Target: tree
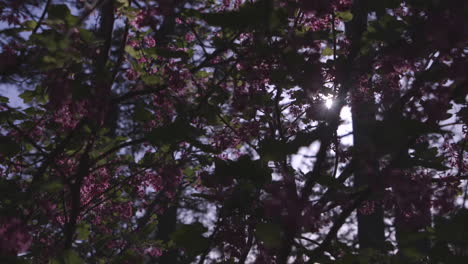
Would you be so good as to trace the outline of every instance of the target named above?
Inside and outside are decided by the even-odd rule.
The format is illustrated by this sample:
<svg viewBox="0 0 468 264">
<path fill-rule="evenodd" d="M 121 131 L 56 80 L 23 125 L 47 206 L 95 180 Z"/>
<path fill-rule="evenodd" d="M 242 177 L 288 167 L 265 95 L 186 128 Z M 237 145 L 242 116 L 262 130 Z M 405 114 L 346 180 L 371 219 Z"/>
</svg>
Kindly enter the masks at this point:
<svg viewBox="0 0 468 264">
<path fill-rule="evenodd" d="M 468 249 L 466 195 L 467 165 L 467 99 L 468 5 L 467 1 L 371 0 L 174 0 L 142 1 L 136 0 L 0 1 L 1 38 L 0 71 L 2 86 L 21 90 L 22 106 L 14 106 L 8 93 L 0 97 L 0 261 L 7 263 L 438 263 L 467 263 Z M 351 134 L 341 133 L 347 122 L 354 126 Z M 303 154 L 303 147 L 309 147 L 309 153 Z"/>
</svg>

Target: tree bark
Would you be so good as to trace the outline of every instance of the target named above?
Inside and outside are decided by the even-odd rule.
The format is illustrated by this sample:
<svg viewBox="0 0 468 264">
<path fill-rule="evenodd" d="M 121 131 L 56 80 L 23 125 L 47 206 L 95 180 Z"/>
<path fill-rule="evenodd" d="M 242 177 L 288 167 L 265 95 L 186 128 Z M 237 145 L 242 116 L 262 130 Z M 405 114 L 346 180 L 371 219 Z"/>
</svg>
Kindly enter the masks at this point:
<svg viewBox="0 0 468 264">
<path fill-rule="evenodd" d="M 367 27 L 367 0 L 353 0 L 352 12 L 354 16 L 352 21 L 346 24 L 346 33 L 352 44 L 350 55 L 355 60 L 349 63 L 348 74 L 351 75 L 349 84 L 353 99 L 352 108 L 353 131 L 355 152 L 354 157 L 356 164 L 354 176 L 354 184 L 357 189 L 362 188 L 369 187 L 371 191 L 371 196 L 367 202 L 369 209 L 366 213 L 358 209 L 357 213 L 358 229 L 358 240 L 360 249 L 372 249 L 383 251 L 385 242 L 384 223 L 384 214 L 382 206 L 378 198 L 383 188 L 382 180 L 379 174 L 378 161 L 375 154 L 376 150 L 372 140 L 372 129 L 376 121 L 375 112 L 375 103 L 373 94 L 369 89 L 365 92 L 360 90 L 359 78 L 362 67 L 366 67 L 360 57 L 359 53 L 362 45 L 361 38 Z"/>
<path fill-rule="evenodd" d="M 373 102 L 358 102 L 353 106 L 352 113 L 354 141 L 356 165 L 356 169 L 354 175 L 354 185 L 357 189 L 361 188 L 370 187 L 372 195 L 365 205 L 367 207 L 357 211 L 358 231 L 358 240 L 360 249 L 364 249 L 369 248 L 383 251 L 385 239 L 384 228 L 384 214 L 382 206 L 379 200 L 379 196 L 382 192 L 383 186 L 382 180 L 380 175 L 374 147 L 371 140 L 372 127 L 375 122 L 375 112 Z"/>
<path fill-rule="evenodd" d="M 176 230 L 177 218 L 177 204 L 175 204 L 167 209 L 162 216 L 158 217 L 158 223 L 156 239 L 161 240 L 165 243 L 169 242 L 171 238 L 171 234 Z M 162 264 L 174 264 L 178 263 L 177 257 L 178 253 L 176 249 L 171 249 L 164 252 L 162 256 L 161 255 L 155 263 Z"/>
</svg>

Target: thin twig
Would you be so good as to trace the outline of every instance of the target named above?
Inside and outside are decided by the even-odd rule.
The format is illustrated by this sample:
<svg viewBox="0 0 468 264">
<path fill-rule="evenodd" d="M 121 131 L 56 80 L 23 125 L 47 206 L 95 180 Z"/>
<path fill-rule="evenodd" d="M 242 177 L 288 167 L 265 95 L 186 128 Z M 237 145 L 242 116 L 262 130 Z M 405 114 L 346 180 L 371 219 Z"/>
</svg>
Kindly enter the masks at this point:
<svg viewBox="0 0 468 264">
<path fill-rule="evenodd" d="M 32 35 L 35 35 L 37 31 L 40 27 L 44 18 L 47 13 L 47 11 L 51 2 L 51 0 L 47 0 L 46 4 L 45 5 L 44 9 L 38 21 L 37 22 L 35 27 L 32 32 Z"/>
</svg>

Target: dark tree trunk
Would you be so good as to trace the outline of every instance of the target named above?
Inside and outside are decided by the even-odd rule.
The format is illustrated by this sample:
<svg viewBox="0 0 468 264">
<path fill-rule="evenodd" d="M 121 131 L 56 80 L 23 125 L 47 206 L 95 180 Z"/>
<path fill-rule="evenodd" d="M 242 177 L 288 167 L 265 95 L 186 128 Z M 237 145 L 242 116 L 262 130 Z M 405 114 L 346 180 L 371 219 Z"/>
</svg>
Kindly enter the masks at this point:
<svg viewBox="0 0 468 264">
<path fill-rule="evenodd" d="M 368 66 L 363 58 L 360 57 L 361 42 L 362 36 L 367 27 L 368 4 L 367 0 L 353 0 L 352 12 L 354 16 L 353 20 L 346 24 L 346 33 L 352 44 L 349 57 L 351 61 L 348 62 L 347 74 L 350 75 L 348 83 L 350 86 L 351 97 L 353 97 L 352 110 L 354 145 L 355 152 L 354 157 L 356 164 L 354 176 L 354 185 L 358 188 L 370 188 L 371 195 L 367 202 L 368 209 L 366 213 L 359 209 L 357 213 L 358 229 L 358 240 L 360 249 L 374 249 L 380 251 L 384 251 L 385 236 L 384 215 L 381 203 L 379 201 L 379 194 L 382 193 L 383 185 L 378 166 L 378 161 L 375 154 L 376 150 L 372 140 L 372 129 L 376 121 L 375 112 L 375 106 L 373 93 L 369 90 L 361 91 L 360 87 L 360 73 L 363 69 L 368 70 Z"/>
<path fill-rule="evenodd" d="M 369 187 L 371 190 L 371 197 L 363 206 L 367 207 L 357 211 L 358 229 L 358 240 L 360 249 L 364 249 L 368 248 L 375 249 L 382 251 L 384 248 L 385 237 L 384 230 L 384 214 L 381 202 L 379 200 L 379 196 L 382 192 L 383 183 L 380 175 L 374 147 L 371 140 L 372 127 L 374 127 L 375 119 L 375 112 L 373 102 L 357 102 L 353 107 L 352 111 L 354 140 L 356 165 L 356 169 L 354 175 L 354 184 L 357 189 Z"/>
<path fill-rule="evenodd" d="M 100 22 L 99 29 L 97 33 L 97 37 L 102 43 L 99 49 L 99 53 L 96 58 L 95 67 L 95 87 L 93 87 L 93 92 L 94 104 L 99 105 L 95 110 L 96 112 L 97 121 L 106 127 L 109 131 L 106 135 L 113 138 L 116 134 L 118 119 L 118 114 L 119 110 L 117 106 L 111 104 L 114 95 L 112 91 L 113 81 L 112 70 L 107 66 L 109 60 L 111 60 L 112 41 L 114 34 L 115 13 L 114 0 L 109 0 L 104 2 L 100 9 Z M 115 66 L 120 68 L 120 65 Z"/>
<path fill-rule="evenodd" d="M 163 215 L 158 217 L 158 223 L 156 239 L 161 240 L 166 243 L 170 241 L 172 233 L 176 230 L 177 218 L 177 205 L 174 205 L 168 208 L 167 208 Z M 176 249 L 172 249 L 164 252 L 162 256 L 158 258 L 157 262 L 153 263 L 164 264 L 174 264 L 178 263 L 178 258 L 177 260 L 178 253 Z"/>
</svg>

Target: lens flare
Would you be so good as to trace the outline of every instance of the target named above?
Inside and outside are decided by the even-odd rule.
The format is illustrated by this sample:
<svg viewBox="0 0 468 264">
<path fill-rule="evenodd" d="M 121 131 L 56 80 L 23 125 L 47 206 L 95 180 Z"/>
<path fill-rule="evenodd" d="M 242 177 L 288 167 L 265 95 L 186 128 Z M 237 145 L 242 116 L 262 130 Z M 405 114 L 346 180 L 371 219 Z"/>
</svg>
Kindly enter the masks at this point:
<svg viewBox="0 0 468 264">
<path fill-rule="evenodd" d="M 327 109 L 330 109 L 331 108 L 333 104 L 333 100 L 331 98 L 327 98 L 325 102 L 325 107 L 326 105 Z"/>
</svg>

